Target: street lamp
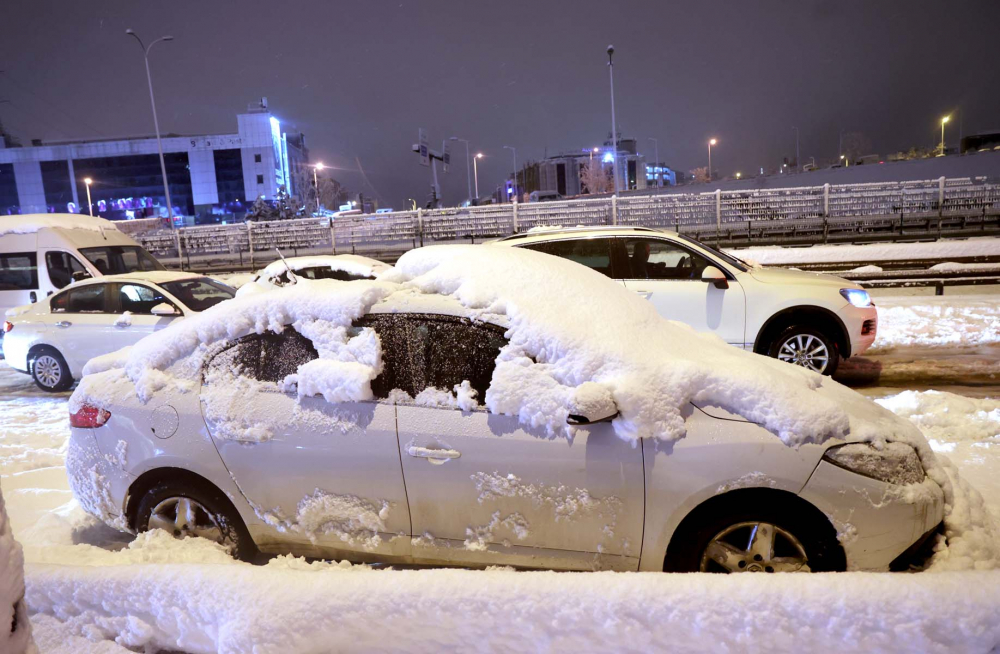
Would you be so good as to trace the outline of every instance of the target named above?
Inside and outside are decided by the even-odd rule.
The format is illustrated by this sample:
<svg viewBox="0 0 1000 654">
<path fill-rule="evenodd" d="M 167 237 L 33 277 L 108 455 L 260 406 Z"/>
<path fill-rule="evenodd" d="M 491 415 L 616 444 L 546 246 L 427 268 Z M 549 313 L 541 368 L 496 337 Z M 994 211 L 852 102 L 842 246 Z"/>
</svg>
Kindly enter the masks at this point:
<svg viewBox="0 0 1000 654">
<path fill-rule="evenodd" d="M 717 144 L 717 139 L 711 138 L 708 142 L 708 177 L 710 182 L 712 178 L 712 167 L 711 158 L 712 146 Z"/>
<path fill-rule="evenodd" d="M 164 36 L 152 42 L 148 47 L 144 45 L 141 39 L 136 35 L 132 29 L 127 29 L 125 33 L 135 38 L 143 50 L 150 96 L 158 147 L 161 170 L 168 213 L 168 219 L 172 230 L 175 229 L 172 212 L 172 206 L 165 166 L 162 144 L 159 128 L 148 57 L 150 51 L 153 46 L 162 41 L 169 41 L 173 40 L 173 36 Z"/>
<path fill-rule="evenodd" d="M 618 176 L 617 137 L 616 130 L 616 124 L 614 102 L 613 71 L 613 58 L 614 50 L 613 46 L 609 45 L 607 51 L 609 61 L 608 65 L 609 69 L 610 91 L 611 101 L 611 123 L 612 128 L 611 135 L 611 139 L 613 151 L 613 162 L 614 190 L 616 196 L 618 193 L 618 185 L 619 181 Z"/>
<path fill-rule="evenodd" d="M 479 193 L 478 190 L 478 170 L 477 165 L 479 159 L 483 158 L 484 155 L 481 153 L 477 153 L 475 158 L 473 161 L 473 167 L 475 179 L 475 198 L 478 204 Z"/>
<path fill-rule="evenodd" d="M 86 186 L 87 195 L 89 210 L 89 214 L 93 217 L 93 207 L 91 197 L 91 185 L 94 181 L 88 177 L 83 180 Z"/>
<path fill-rule="evenodd" d="M 448 140 L 464 142 L 465 144 L 467 164 L 467 191 L 471 200 L 471 179 L 469 173 L 470 172 L 469 167 L 470 158 L 469 149 L 469 140 L 463 139 L 453 136 Z"/>
<path fill-rule="evenodd" d="M 741 172 L 736 172 L 735 174 L 736 180 L 741 179 Z"/>
<path fill-rule="evenodd" d="M 320 207 L 320 194 L 318 186 L 318 178 L 317 171 L 324 169 L 324 165 L 322 162 L 318 162 L 314 167 L 314 190 L 316 198 L 316 210 L 319 211 Z"/>
<path fill-rule="evenodd" d="M 941 139 L 940 148 L 941 152 L 939 156 L 945 156 L 945 125 L 950 119 L 950 115 L 942 118 L 941 121 Z"/>
<path fill-rule="evenodd" d="M 647 139 L 654 143 L 654 150 L 655 166 L 656 170 L 655 174 L 656 186 L 659 187 L 660 185 L 660 173 L 659 171 L 661 167 L 658 156 L 658 140 L 651 137 Z"/>
<path fill-rule="evenodd" d="M 517 170 L 516 149 L 512 146 L 503 145 L 503 149 L 509 149 L 512 151 L 514 167 L 513 188 L 512 201 L 517 201 L 518 197 L 517 174 Z"/>
</svg>

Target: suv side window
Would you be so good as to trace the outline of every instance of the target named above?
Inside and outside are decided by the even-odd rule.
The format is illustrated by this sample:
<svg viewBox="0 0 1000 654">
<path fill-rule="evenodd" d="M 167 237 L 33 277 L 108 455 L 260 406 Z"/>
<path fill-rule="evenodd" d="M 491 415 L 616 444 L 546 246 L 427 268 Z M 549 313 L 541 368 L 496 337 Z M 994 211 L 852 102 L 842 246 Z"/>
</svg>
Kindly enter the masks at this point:
<svg viewBox="0 0 1000 654">
<path fill-rule="evenodd" d="M 429 387 L 452 391 L 455 386 L 467 380 L 478 393 L 477 400 L 482 402 L 490 384 L 500 350 L 507 342 L 501 329 L 485 325 L 477 325 L 466 319 L 429 316 L 409 316 L 408 320 L 411 327 L 410 343 L 414 365 L 415 392 L 419 393 Z"/>
<path fill-rule="evenodd" d="M 134 314 L 141 315 L 150 315 L 153 307 L 164 302 L 176 308 L 173 302 L 169 301 L 161 292 L 146 286 L 135 284 L 119 284 L 118 289 L 120 312 L 129 311 Z"/>
<path fill-rule="evenodd" d="M 609 277 L 613 277 L 612 273 L 610 239 L 599 236 L 599 238 L 584 238 L 527 244 L 522 247 L 571 260 L 586 266 Z"/>
<path fill-rule="evenodd" d="M 707 266 L 714 264 L 699 254 L 666 240 L 646 238 L 621 238 L 628 264 L 628 270 L 624 278 L 629 279 L 674 280 L 698 280 Z"/>
<path fill-rule="evenodd" d="M 56 288 L 61 289 L 73 281 L 73 274 L 79 272 L 86 272 L 86 270 L 80 262 L 72 255 L 66 252 L 50 251 L 45 254 L 46 265 L 50 281 Z"/>
<path fill-rule="evenodd" d="M 399 389 L 414 397 L 417 392 L 415 388 L 413 371 L 414 367 L 411 363 L 411 353 L 408 341 L 408 325 L 401 316 L 393 314 L 370 314 L 356 321 L 349 333 L 352 337 L 365 327 L 373 328 L 379 338 L 382 353 L 383 371 L 370 383 L 375 399 L 386 399 L 394 389 Z"/>
<path fill-rule="evenodd" d="M 82 287 L 72 288 L 57 295 L 50 301 L 50 308 L 53 313 L 109 313 L 107 306 L 107 284 L 90 284 Z"/>
</svg>

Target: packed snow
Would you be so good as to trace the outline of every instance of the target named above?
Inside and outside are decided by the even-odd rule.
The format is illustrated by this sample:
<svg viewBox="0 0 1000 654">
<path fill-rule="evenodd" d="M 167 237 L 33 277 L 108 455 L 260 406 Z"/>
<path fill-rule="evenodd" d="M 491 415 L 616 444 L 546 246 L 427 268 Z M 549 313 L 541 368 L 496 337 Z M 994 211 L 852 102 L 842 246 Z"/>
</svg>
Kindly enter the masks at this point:
<svg viewBox="0 0 1000 654">
<path fill-rule="evenodd" d="M 24 590 L 23 552 L 20 545 L 14 538 L 6 511 L 2 488 L 0 488 L 0 652 L 18 654 L 26 652 L 32 646 L 30 625 L 28 621 L 27 612 L 22 602 Z"/>
<path fill-rule="evenodd" d="M 954 346 L 971 347 L 1000 342 L 1000 295 L 957 295 L 953 296 L 918 296 L 910 297 L 880 296 L 875 298 L 878 315 L 878 327 L 876 339 L 872 347 L 873 351 L 913 346 Z"/>
</svg>

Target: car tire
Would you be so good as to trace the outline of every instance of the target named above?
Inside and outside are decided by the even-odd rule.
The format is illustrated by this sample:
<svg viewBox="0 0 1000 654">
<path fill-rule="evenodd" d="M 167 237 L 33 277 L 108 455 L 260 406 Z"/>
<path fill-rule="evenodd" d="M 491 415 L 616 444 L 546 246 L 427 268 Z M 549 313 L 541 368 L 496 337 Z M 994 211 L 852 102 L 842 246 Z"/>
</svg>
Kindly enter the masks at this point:
<svg viewBox="0 0 1000 654">
<path fill-rule="evenodd" d="M 840 356 L 835 340 L 822 331 L 812 327 L 800 325 L 791 325 L 780 332 L 771 344 L 768 351 L 769 356 L 830 376 L 834 374 L 839 366 Z"/>
<path fill-rule="evenodd" d="M 784 571 L 823 572 L 842 571 L 846 569 L 846 560 L 835 529 L 826 517 L 797 497 L 785 498 L 781 491 L 760 490 L 742 491 L 730 501 L 720 496 L 684 520 L 671 538 L 664 564 L 665 572 L 780 572 Z M 751 544 L 754 524 L 761 535 L 760 542 L 766 546 L 768 537 L 772 541 L 771 554 L 758 558 Z M 716 555 L 721 551 L 728 559 L 729 567 L 718 562 Z M 803 558 L 806 566 L 797 568 Z"/>
<path fill-rule="evenodd" d="M 197 536 L 209 538 L 229 549 L 234 558 L 245 561 L 251 561 L 257 556 L 257 549 L 241 517 L 225 494 L 211 484 L 192 478 L 160 481 L 147 490 L 138 504 L 134 524 L 138 532 L 144 532 L 154 528 L 164 528 L 179 538 Z M 189 520 L 193 516 L 195 524 L 191 525 Z"/>
<path fill-rule="evenodd" d="M 30 361 L 31 373 L 36 385 L 44 391 L 53 393 L 67 390 L 73 384 L 73 378 L 63 356 L 56 349 L 49 347 L 38 349 Z"/>
</svg>

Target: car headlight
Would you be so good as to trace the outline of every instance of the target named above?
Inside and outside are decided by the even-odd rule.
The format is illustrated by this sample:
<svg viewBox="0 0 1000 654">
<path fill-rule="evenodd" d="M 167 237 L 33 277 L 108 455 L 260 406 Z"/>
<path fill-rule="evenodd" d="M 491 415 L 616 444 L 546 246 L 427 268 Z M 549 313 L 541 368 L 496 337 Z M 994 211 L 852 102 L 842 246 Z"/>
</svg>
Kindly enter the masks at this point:
<svg viewBox="0 0 1000 654">
<path fill-rule="evenodd" d="M 856 307 L 863 308 L 868 307 L 872 305 L 871 299 L 867 291 L 862 289 L 846 288 L 844 289 L 840 289 L 840 294 L 852 305 Z"/>
<path fill-rule="evenodd" d="M 918 456 L 913 447 L 902 443 L 892 442 L 879 449 L 868 443 L 854 443 L 832 447 L 824 454 L 823 459 L 835 465 L 855 473 L 892 484 L 904 485 L 924 482 L 925 473 Z"/>
</svg>

